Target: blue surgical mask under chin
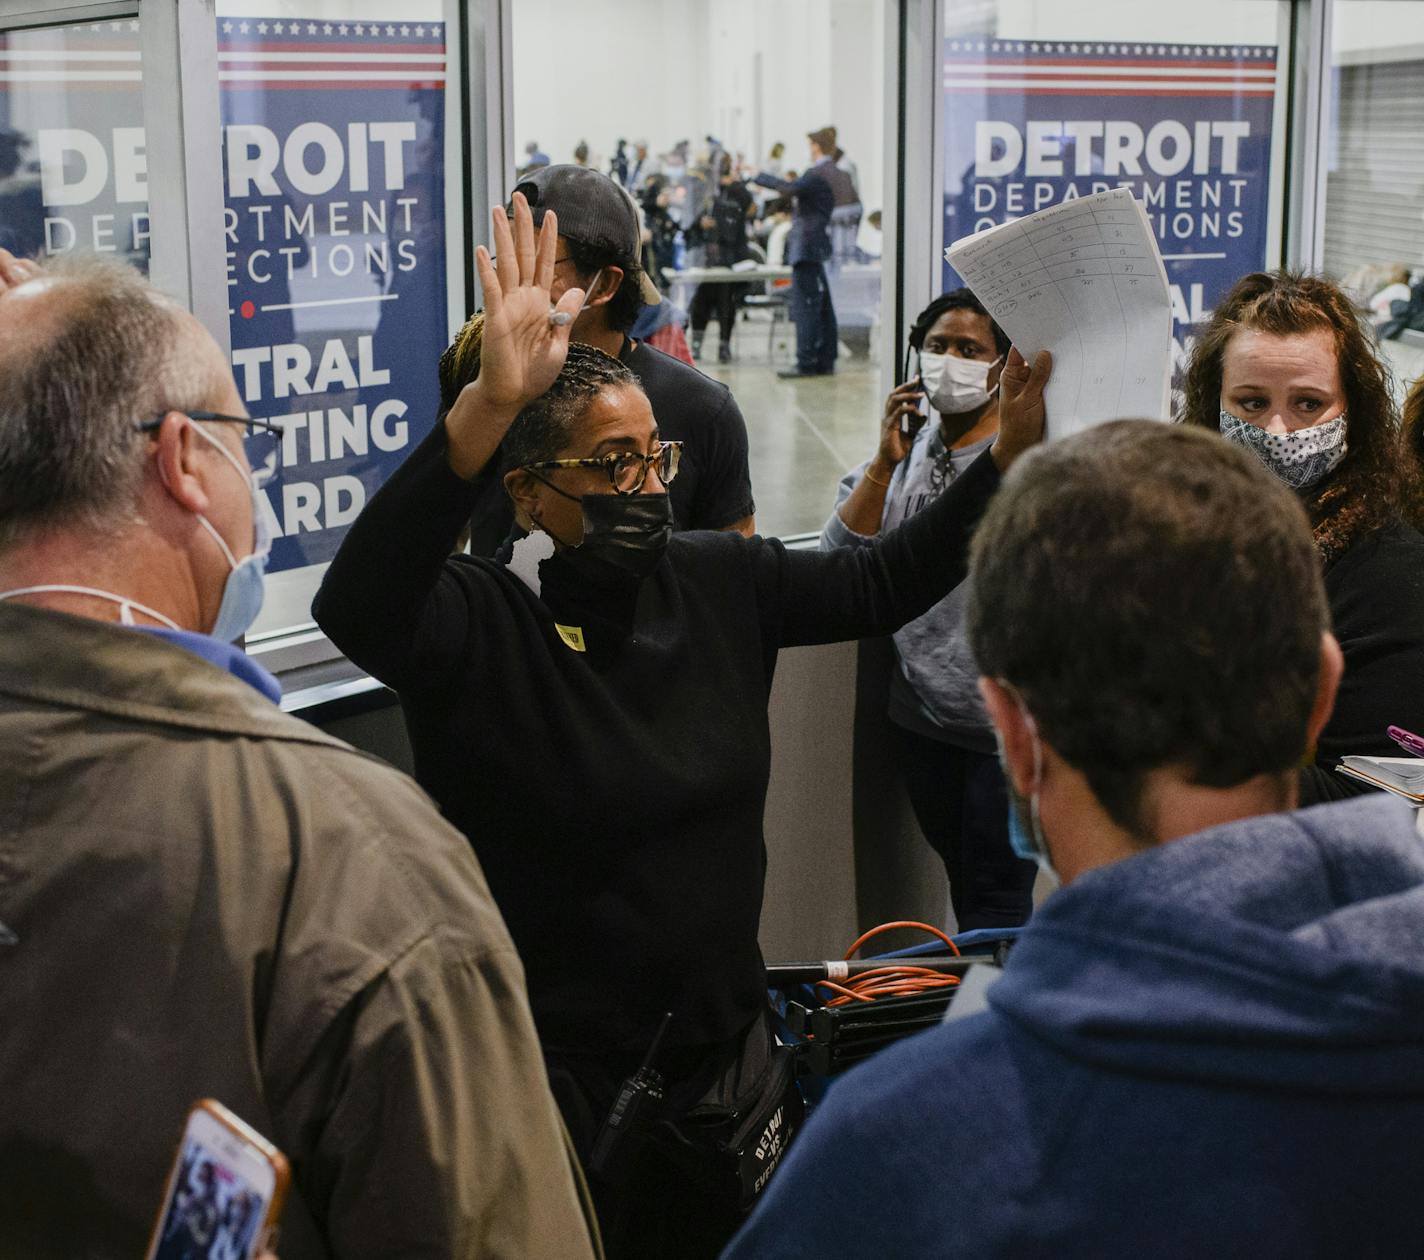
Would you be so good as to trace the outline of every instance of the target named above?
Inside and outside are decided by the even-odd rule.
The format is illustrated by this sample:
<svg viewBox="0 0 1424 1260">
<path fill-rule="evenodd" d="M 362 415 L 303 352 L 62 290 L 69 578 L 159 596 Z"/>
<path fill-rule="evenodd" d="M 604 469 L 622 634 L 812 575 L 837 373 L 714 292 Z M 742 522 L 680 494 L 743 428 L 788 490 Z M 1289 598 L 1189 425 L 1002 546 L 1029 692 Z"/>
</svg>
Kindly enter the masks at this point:
<svg viewBox="0 0 1424 1260">
<path fill-rule="evenodd" d="M 1296 490 L 1310 489 L 1325 479 L 1343 460 L 1347 452 L 1346 418 L 1343 414 L 1323 423 L 1282 434 L 1269 433 L 1263 428 L 1222 409 L 1219 414 L 1219 426 L 1222 437 L 1252 452 L 1280 481 Z"/>
<path fill-rule="evenodd" d="M 211 442 L 236 470 L 248 486 L 251 497 L 254 526 L 253 551 L 239 562 L 221 535 L 205 516 L 198 514 L 198 520 L 215 540 L 229 563 L 231 570 L 226 579 L 216 621 L 210 632 L 212 638 L 230 643 L 248 632 L 261 610 L 265 593 L 265 568 L 270 550 L 270 535 L 262 509 L 261 494 L 248 474 L 224 445 L 196 425 L 194 429 Z"/>
</svg>

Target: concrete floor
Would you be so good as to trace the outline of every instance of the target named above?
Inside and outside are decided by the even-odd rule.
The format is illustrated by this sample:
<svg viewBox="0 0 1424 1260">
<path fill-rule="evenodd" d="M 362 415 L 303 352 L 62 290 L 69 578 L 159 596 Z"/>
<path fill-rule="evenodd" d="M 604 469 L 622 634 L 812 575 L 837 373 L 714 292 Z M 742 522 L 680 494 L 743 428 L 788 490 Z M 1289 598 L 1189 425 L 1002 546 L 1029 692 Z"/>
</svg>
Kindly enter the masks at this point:
<svg viewBox="0 0 1424 1260">
<path fill-rule="evenodd" d="M 768 354 L 768 322 L 761 318 L 738 320 L 733 338 L 734 364 L 717 365 L 717 327 L 709 326 L 700 370 L 729 385 L 747 421 L 758 531 L 777 536 L 820 531 L 834 504 L 836 484 L 847 470 L 870 457 L 874 450 L 882 404 L 878 352 L 872 336 L 871 357 L 850 357 L 843 346 L 834 376 L 792 380 L 777 379 L 776 371 L 794 364 L 794 333 L 784 320 L 776 325 L 776 345 Z"/>
</svg>

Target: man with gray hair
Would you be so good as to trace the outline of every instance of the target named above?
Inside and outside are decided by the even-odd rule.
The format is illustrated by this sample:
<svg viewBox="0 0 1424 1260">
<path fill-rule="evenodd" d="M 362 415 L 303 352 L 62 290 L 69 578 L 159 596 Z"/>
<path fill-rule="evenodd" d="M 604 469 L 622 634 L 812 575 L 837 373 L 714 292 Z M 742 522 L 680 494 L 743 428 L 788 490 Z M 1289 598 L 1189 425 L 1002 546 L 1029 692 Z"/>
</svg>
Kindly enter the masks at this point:
<svg viewBox="0 0 1424 1260">
<path fill-rule="evenodd" d="M 189 1104 L 214 1096 L 284 1149 L 295 1172 L 283 1224 L 283 1260 L 339 1256 L 591 1256 L 593 1247 L 534 1033 L 520 964 L 470 848 L 405 776 L 279 711 L 277 683 L 228 642 L 246 631 L 261 604 L 264 549 L 259 477 L 277 469 L 272 427 L 248 420 L 221 350 L 196 321 L 123 266 L 94 260 L 39 266 L 0 252 L 0 1030 L 0 1251 L 21 1256 L 141 1254 Z"/>
</svg>

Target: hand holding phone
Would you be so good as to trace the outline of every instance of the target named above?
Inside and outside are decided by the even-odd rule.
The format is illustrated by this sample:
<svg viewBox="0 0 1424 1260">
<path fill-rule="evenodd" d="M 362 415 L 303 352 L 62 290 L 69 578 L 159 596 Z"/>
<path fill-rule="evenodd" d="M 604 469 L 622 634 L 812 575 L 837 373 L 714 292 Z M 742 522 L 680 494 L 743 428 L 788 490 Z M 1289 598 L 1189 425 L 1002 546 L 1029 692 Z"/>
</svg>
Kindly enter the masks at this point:
<svg viewBox="0 0 1424 1260">
<path fill-rule="evenodd" d="M 916 376 L 899 388 L 891 397 L 901 394 L 902 405 L 899 414 L 900 435 L 907 439 L 912 440 L 926 419 L 925 415 L 920 409 L 920 402 L 924 396 L 922 378 Z"/>
<path fill-rule="evenodd" d="M 289 1167 L 282 1154 L 253 1129 L 215 1100 L 201 1100 L 190 1110 L 147 1255 L 147 1260 L 235 1257 L 239 1260 L 251 1260 L 271 1246 L 289 1182 Z"/>
</svg>

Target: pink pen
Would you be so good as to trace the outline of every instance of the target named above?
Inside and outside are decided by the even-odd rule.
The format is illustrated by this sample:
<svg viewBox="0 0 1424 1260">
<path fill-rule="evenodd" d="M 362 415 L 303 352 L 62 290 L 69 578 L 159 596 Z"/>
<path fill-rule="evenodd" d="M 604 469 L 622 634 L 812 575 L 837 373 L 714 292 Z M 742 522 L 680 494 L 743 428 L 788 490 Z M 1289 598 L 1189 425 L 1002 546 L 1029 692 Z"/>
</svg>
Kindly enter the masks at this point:
<svg viewBox="0 0 1424 1260">
<path fill-rule="evenodd" d="M 1419 757 L 1424 757 L 1424 738 L 1395 725 L 1387 727 L 1387 733 L 1391 739 L 1408 752 Z"/>
</svg>

